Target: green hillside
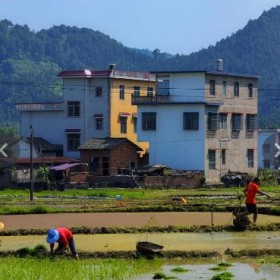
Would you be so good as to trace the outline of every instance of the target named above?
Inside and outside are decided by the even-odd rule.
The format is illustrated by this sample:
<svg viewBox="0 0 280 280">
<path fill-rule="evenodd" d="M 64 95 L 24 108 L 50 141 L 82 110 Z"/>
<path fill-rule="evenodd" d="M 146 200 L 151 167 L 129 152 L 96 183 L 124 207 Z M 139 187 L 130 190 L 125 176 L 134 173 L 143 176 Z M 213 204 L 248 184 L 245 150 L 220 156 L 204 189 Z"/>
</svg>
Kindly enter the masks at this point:
<svg viewBox="0 0 280 280">
<path fill-rule="evenodd" d="M 115 63 L 119 69 L 148 71 L 163 70 L 214 70 L 217 58 L 222 58 L 224 62 L 224 68 L 226 72 L 260 75 L 259 108 L 260 117 L 259 122 L 261 127 L 280 127 L 278 116 L 280 112 L 280 81 L 278 77 L 280 72 L 280 5 L 260 15 L 257 20 L 252 20 L 242 29 L 206 49 L 200 50 L 187 56 L 162 53 L 158 50 L 144 50 L 128 48 L 103 33 L 89 29 L 65 26 L 55 26 L 49 29 L 36 32 L 31 30 L 27 25 L 21 26 L 6 20 L 0 21 L 0 90 L 1 94 L 0 107 L 0 123 L 4 125 L 13 124 L 19 122 L 19 116 L 15 109 L 15 103 L 22 102 L 34 102 L 59 101 L 62 97 L 61 81 L 57 78 L 57 74 L 63 69 L 102 69 L 107 68 L 109 64 Z"/>
</svg>

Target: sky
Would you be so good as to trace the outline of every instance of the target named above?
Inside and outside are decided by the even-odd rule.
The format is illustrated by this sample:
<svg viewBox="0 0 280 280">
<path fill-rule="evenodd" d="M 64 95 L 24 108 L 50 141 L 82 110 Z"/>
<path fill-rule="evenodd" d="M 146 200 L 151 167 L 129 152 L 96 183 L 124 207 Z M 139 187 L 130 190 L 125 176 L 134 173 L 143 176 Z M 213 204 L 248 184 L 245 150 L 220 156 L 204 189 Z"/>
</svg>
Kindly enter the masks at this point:
<svg viewBox="0 0 280 280">
<path fill-rule="evenodd" d="M 187 55 L 212 45 L 245 27 L 249 20 L 257 19 L 262 13 L 280 4 L 280 0 L 78 0 L 0 0 L 0 20 L 9 19 L 13 24 L 28 25 L 31 30 L 37 31 L 59 25 L 83 27 L 102 32 L 126 46 L 132 48 L 153 50 L 158 49 L 162 52 Z"/>
</svg>

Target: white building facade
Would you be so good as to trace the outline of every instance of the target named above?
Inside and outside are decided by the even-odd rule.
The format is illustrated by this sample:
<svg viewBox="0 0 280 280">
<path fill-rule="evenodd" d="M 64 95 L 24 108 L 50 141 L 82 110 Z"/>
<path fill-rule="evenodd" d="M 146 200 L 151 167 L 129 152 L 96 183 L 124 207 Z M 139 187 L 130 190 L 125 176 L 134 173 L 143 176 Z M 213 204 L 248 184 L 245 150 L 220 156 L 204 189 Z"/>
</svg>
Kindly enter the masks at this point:
<svg viewBox="0 0 280 280">
<path fill-rule="evenodd" d="M 245 172 L 256 175 L 258 166 L 257 139 L 257 113 L 258 91 L 258 77 L 249 75 L 229 74 L 222 71 L 211 72 L 207 71 L 164 71 L 156 73 L 157 88 L 155 97 L 145 97 L 133 98 L 132 103 L 138 106 L 138 128 L 137 133 L 138 141 L 149 141 L 149 165 L 164 164 L 171 168 L 184 170 L 201 171 L 205 174 L 206 181 L 219 181 L 222 176 L 229 171 L 240 172 Z"/>
</svg>

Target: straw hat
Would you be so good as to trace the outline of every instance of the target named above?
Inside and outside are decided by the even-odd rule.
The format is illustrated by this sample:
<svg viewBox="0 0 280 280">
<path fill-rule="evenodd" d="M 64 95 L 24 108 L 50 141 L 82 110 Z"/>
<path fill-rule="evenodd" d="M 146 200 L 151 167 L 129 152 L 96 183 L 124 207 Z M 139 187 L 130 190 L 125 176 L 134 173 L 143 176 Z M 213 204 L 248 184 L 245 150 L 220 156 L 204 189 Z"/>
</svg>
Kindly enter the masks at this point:
<svg viewBox="0 0 280 280">
<path fill-rule="evenodd" d="M 50 229 L 48 232 L 46 240 L 48 244 L 49 242 L 50 244 L 54 243 L 59 239 L 59 235 L 58 231 L 54 229 Z"/>
</svg>

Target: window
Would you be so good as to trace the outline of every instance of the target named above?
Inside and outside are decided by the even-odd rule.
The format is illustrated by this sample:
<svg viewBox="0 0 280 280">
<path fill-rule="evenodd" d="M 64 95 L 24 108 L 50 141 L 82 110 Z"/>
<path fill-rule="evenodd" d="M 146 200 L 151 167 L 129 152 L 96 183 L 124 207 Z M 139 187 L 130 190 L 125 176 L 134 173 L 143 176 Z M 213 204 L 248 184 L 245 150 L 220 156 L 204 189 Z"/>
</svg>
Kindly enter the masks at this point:
<svg viewBox="0 0 280 280">
<path fill-rule="evenodd" d="M 90 171 L 98 171 L 99 163 L 99 158 L 97 157 L 90 157 L 89 160 L 89 167 Z"/>
<path fill-rule="evenodd" d="M 148 112 L 150 113 L 146 112 L 148 113 L 142 113 L 142 129 L 145 130 L 156 130 L 156 113 L 154 112 Z"/>
<path fill-rule="evenodd" d="M 217 113 L 208 113 L 208 129 L 209 131 L 213 131 L 217 130 Z"/>
<path fill-rule="evenodd" d="M 251 98 L 253 97 L 253 84 L 252 83 L 248 83 L 248 97 Z"/>
<path fill-rule="evenodd" d="M 80 102 L 78 101 L 68 101 L 67 104 L 67 116 L 70 117 L 79 117 L 80 115 Z"/>
<path fill-rule="evenodd" d="M 165 78 L 166 79 L 163 79 L 157 80 L 157 91 L 159 95 L 169 95 L 170 93 L 170 80 Z"/>
<path fill-rule="evenodd" d="M 108 176 L 109 174 L 109 157 L 102 157 L 102 176 Z"/>
<path fill-rule="evenodd" d="M 247 114 L 246 119 L 246 125 L 247 131 L 254 131 L 256 128 L 256 115 Z"/>
<path fill-rule="evenodd" d="M 74 134 L 67 134 L 67 150 L 70 151 L 78 151 L 78 147 L 80 146 L 80 134 L 76 134 L 72 133 Z"/>
<path fill-rule="evenodd" d="M 135 115 L 132 119 L 133 121 L 133 125 L 134 133 L 137 133 L 137 118 Z"/>
<path fill-rule="evenodd" d="M 242 130 L 242 115 L 240 114 L 234 114 L 233 112 L 232 117 L 232 131 L 238 131 Z"/>
<path fill-rule="evenodd" d="M 125 98 L 125 86 L 124 85 L 120 85 L 119 88 L 119 99 L 124 100 Z"/>
<path fill-rule="evenodd" d="M 222 95 L 225 97 L 227 94 L 227 83 L 228 82 L 224 81 L 222 83 Z"/>
<path fill-rule="evenodd" d="M 95 96 L 98 97 L 102 97 L 102 87 L 96 87 L 95 90 Z"/>
<path fill-rule="evenodd" d="M 95 120 L 95 130 L 101 131 L 102 129 L 103 131 L 103 118 L 101 117 L 96 117 Z"/>
<path fill-rule="evenodd" d="M 199 128 L 199 113 L 197 112 L 184 112 L 183 115 L 183 129 L 186 130 L 198 130 Z"/>
<path fill-rule="evenodd" d="M 253 168 L 254 166 L 254 150 L 252 149 L 248 149 L 247 152 L 248 162 L 248 166 L 249 168 Z"/>
<path fill-rule="evenodd" d="M 210 87 L 210 95 L 215 95 L 215 80 L 211 80 L 209 81 Z"/>
<path fill-rule="evenodd" d="M 120 117 L 120 133 L 122 134 L 126 134 L 127 132 L 127 117 Z"/>
<path fill-rule="evenodd" d="M 239 97 L 239 82 L 234 82 L 234 97 Z"/>
<path fill-rule="evenodd" d="M 140 96 L 140 86 L 134 86 L 134 91 L 133 96 L 137 96 L 136 97 Z"/>
<path fill-rule="evenodd" d="M 147 87 L 147 96 L 151 96 L 150 97 L 154 95 L 153 91 L 153 87 Z"/>
<path fill-rule="evenodd" d="M 220 130 L 227 130 L 227 114 L 223 113 L 220 113 L 219 116 L 219 126 Z"/>
<path fill-rule="evenodd" d="M 214 150 L 208 150 L 209 165 L 209 169 L 216 169 L 216 151 Z"/>
<path fill-rule="evenodd" d="M 226 164 L 226 149 L 222 149 L 221 152 L 221 162 L 223 165 Z"/>
</svg>

